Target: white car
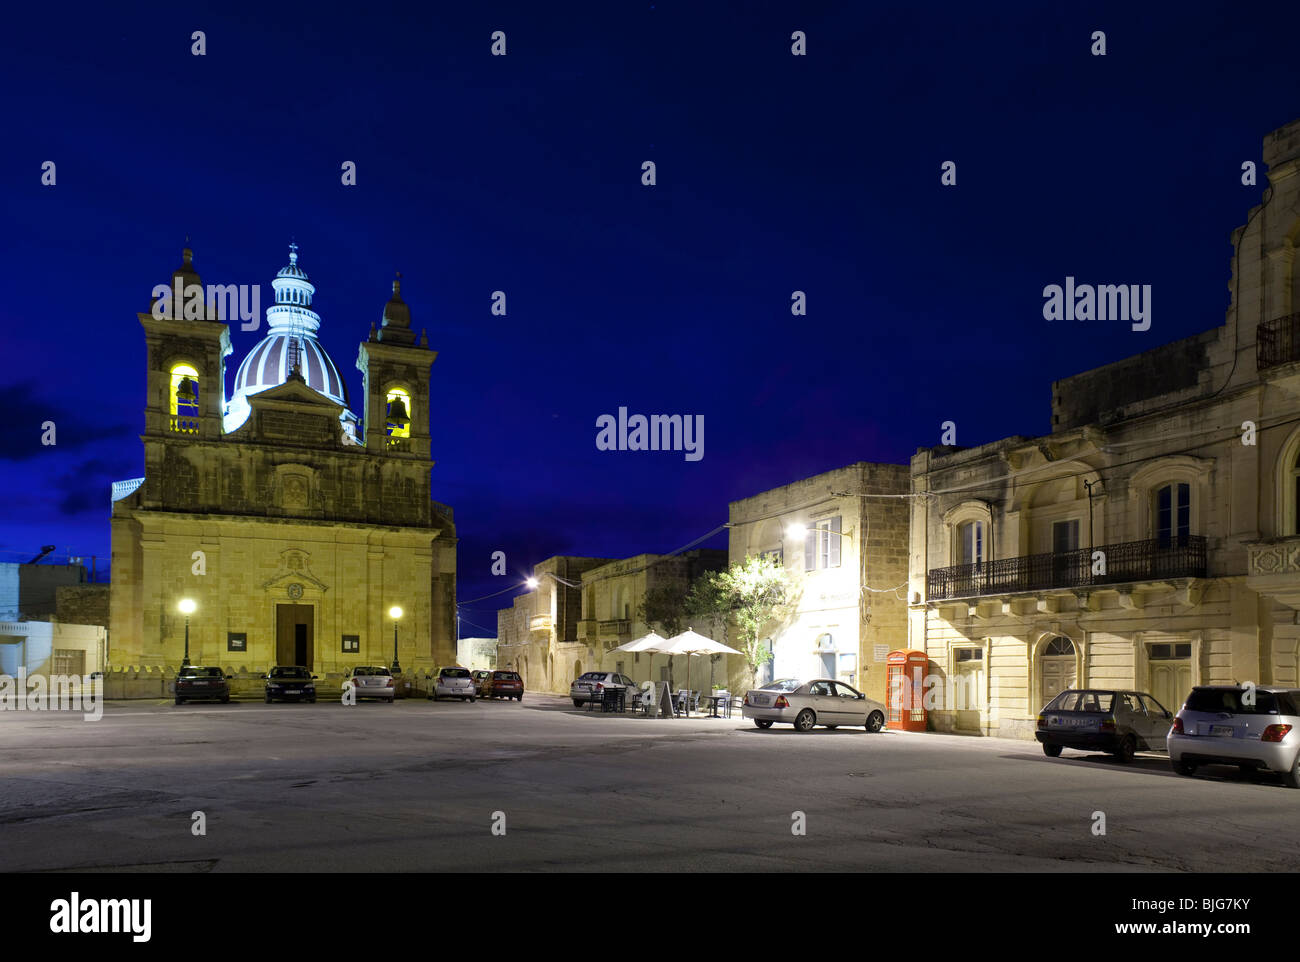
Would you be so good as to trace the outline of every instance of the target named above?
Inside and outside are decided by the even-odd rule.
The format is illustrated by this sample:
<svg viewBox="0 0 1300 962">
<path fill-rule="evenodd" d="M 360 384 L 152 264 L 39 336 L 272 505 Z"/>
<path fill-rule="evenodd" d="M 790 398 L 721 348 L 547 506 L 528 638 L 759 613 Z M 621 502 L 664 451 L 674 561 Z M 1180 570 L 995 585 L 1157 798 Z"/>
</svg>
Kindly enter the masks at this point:
<svg viewBox="0 0 1300 962">
<path fill-rule="evenodd" d="M 473 703 L 477 693 L 472 673 L 469 669 L 461 667 L 446 667 L 441 669 L 435 683 L 434 691 L 428 696 L 430 700 L 437 700 L 441 698 L 457 698 Z"/>
<path fill-rule="evenodd" d="M 862 726 L 869 732 L 878 732 L 885 726 L 885 705 L 868 698 L 844 682 L 830 679 L 816 679 L 806 682 L 796 679 L 782 679 L 746 693 L 742 708 L 743 717 L 752 719 L 758 728 L 767 729 L 777 722 L 793 724 L 797 731 L 806 732 L 819 725 L 831 729 L 843 726 Z"/>
<path fill-rule="evenodd" d="M 389 668 L 381 666 L 355 666 L 343 685 L 353 685 L 357 702 L 365 698 L 385 700 L 392 704 L 395 696 L 395 682 Z"/>
</svg>

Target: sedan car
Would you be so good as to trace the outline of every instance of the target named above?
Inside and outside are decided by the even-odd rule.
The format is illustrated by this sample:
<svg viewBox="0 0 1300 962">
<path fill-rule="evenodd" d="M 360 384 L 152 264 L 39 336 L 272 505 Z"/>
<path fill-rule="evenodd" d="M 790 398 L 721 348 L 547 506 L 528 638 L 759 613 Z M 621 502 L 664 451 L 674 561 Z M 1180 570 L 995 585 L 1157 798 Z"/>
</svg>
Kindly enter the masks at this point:
<svg viewBox="0 0 1300 962">
<path fill-rule="evenodd" d="M 885 706 L 841 681 L 829 679 L 816 679 L 806 682 L 796 679 L 781 679 L 746 693 L 742 707 L 742 717 L 752 719 L 758 728 L 767 729 L 777 722 L 793 724 L 797 731 L 806 732 L 819 725 L 829 729 L 845 726 L 862 726 L 869 732 L 879 732 L 885 725 Z"/>
<path fill-rule="evenodd" d="M 269 673 L 262 677 L 266 679 L 265 694 L 265 702 L 269 704 L 276 700 L 316 702 L 316 690 L 314 684 L 317 676 L 311 674 L 307 668 L 299 666 L 279 666 L 271 669 Z"/>
<path fill-rule="evenodd" d="M 179 671 L 175 682 L 174 699 L 176 705 L 183 705 L 186 701 L 201 700 L 218 700 L 227 704 L 230 700 L 230 692 L 229 679 L 219 667 L 183 666 Z"/>
<path fill-rule="evenodd" d="M 1191 775 L 1201 765 L 1234 765 L 1245 771 L 1279 772 L 1288 788 L 1300 788 L 1300 689 L 1233 685 L 1195 687 L 1175 718 L 1167 740 L 1171 766 L 1180 775 Z"/>
<path fill-rule="evenodd" d="M 1048 757 L 1059 757 L 1063 748 L 1109 752 L 1121 761 L 1131 761 L 1137 751 L 1164 751 L 1173 716 L 1149 694 L 1135 691 L 1099 689 L 1070 690 L 1058 694 L 1037 716 L 1036 737 Z"/>
<path fill-rule="evenodd" d="M 345 681 L 344 685 L 352 684 L 357 702 L 365 698 L 385 700 L 392 704 L 396 692 L 394 679 L 389 668 L 382 666 L 355 666 Z"/>
<path fill-rule="evenodd" d="M 440 670 L 434 686 L 434 691 L 427 697 L 435 701 L 443 697 L 458 698 L 472 703 L 476 696 L 476 691 L 473 678 L 469 669 L 462 667 L 445 667 Z"/>
<path fill-rule="evenodd" d="M 574 680 L 571 685 L 570 696 L 575 707 L 580 707 L 588 701 L 602 697 L 604 688 L 619 688 L 628 689 L 636 687 L 635 683 L 625 675 L 614 672 L 591 671 L 583 674 Z"/>
<path fill-rule="evenodd" d="M 495 670 L 488 673 L 488 677 L 479 692 L 485 697 L 515 699 L 521 702 L 523 697 L 523 682 L 518 673 L 512 670 Z"/>
</svg>

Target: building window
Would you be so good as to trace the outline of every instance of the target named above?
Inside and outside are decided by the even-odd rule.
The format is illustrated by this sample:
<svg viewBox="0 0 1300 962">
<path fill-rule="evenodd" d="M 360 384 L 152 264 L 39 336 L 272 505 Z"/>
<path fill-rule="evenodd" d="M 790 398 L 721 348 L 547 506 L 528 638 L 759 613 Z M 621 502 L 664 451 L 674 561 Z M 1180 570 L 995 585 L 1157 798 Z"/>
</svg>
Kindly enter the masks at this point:
<svg viewBox="0 0 1300 962">
<path fill-rule="evenodd" d="M 360 648 L 359 635 L 342 635 L 342 652 L 355 654 L 359 653 Z"/>
<path fill-rule="evenodd" d="M 1191 658 L 1191 643 L 1160 643 L 1149 645 L 1149 660 L 1173 660 Z"/>
<path fill-rule="evenodd" d="M 841 561 L 841 516 L 836 516 L 818 521 L 808 527 L 805 537 L 805 571 L 840 567 Z"/>
<path fill-rule="evenodd" d="M 1061 553 L 1073 551 L 1079 549 L 1079 522 L 1076 518 L 1068 521 L 1057 521 L 1052 524 L 1052 552 Z"/>
<path fill-rule="evenodd" d="M 80 676 L 85 675 L 85 651 L 80 649 L 54 649 L 52 656 L 52 668 L 51 675 L 67 677 L 75 675 Z"/>
<path fill-rule="evenodd" d="M 247 634 L 242 632 L 228 632 L 227 637 L 227 648 L 228 652 L 247 652 Z"/>
<path fill-rule="evenodd" d="M 394 388 L 388 392 L 386 402 L 387 435 L 392 446 L 400 445 L 401 440 L 409 438 L 413 412 L 409 392 L 402 388 Z"/>
<path fill-rule="evenodd" d="M 956 563 L 962 565 L 975 565 L 980 564 L 985 560 L 984 545 L 984 522 L 976 520 L 964 522 L 958 525 L 956 546 L 958 554 Z"/>
<path fill-rule="evenodd" d="M 959 648 L 954 650 L 955 660 L 957 663 L 968 662 L 982 662 L 984 652 L 982 648 Z"/>
<path fill-rule="evenodd" d="M 1158 489 L 1155 495 L 1155 537 L 1160 547 L 1185 546 L 1190 532 L 1190 484 L 1183 482 L 1166 485 Z"/>
<path fill-rule="evenodd" d="M 761 551 L 759 557 L 771 560 L 776 566 L 783 566 L 783 548 L 777 548 L 768 550 Z"/>
</svg>

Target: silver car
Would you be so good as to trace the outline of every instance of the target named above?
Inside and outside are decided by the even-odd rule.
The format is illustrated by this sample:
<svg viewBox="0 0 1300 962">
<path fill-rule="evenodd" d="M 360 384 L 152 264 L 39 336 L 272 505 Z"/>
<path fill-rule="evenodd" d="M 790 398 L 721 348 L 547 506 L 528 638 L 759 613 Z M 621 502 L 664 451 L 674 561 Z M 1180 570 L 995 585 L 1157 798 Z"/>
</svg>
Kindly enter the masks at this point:
<svg viewBox="0 0 1300 962">
<path fill-rule="evenodd" d="M 473 678 L 470 670 L 462 667 L 446 667 L 441 669 L 435 683 L 434 690 L 428 697 L 435 701 L 441 698 L 457 698 L 473 703 L 477 693 Z"/>
<path fill-rule="evenodd" d="M 636 684 L 628 676 L 614 672 L 591 671 L 583 674 L 571 683 L 570 697 L 575 707 L 580 707 L 588 701 L 593 699 L 606 688 L 621 688 L 625 690 L 636 688 Z"/>
<path fill-rule="evenodd" d="M 1201 765 L 1234 765 L 1245 771 L 1280 772 L 1287 787 L 1300 789 L 1300 689 L 1232 685 L 1198 687 L 1193 689 L 1175 718 L 1167 740 L 1171 765 L 1178 774 L 1191 775 Z"/>
<path fill-rule="evenodd" d="M 767 729 L 777 722 L 793 724 L 797 731 L 806 732 L 819 725 L 832 730 L 840 726 L 864 726 L 868 732 L 879 732 L 885 725 L 885 706 L 869 698 L 844 682 L 830 679 L 815 679 L 806 683 L 796 679 L 782 679 L 746 693 L 742 708 L 743 717 L 752 719 L 758 728 Z"/>
<path fill-rule="evenodd" d="M 355 666 L 344 684 L 352 684 L 357 701 L 367 698 L 387 700 L 391 705 L 395 696 L 395 683 L 389 668 L 381 666 Z"/>
</svg>

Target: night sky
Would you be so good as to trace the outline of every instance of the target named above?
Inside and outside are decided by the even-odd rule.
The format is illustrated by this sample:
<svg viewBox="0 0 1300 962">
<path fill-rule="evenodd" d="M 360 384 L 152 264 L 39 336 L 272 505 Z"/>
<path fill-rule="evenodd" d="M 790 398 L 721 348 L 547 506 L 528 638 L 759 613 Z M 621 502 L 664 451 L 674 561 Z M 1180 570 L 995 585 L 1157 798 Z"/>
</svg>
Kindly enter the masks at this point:
<svg viewBox="0 0 1300 962">
<path fill-rule="evenodd" d="M 433 497 L 456 509 L 461 600 L 500 590 L 548 555 L 626 556 L 675 550 L 727 521 L 727 502 L 856 460 L 904 461 L 954 419 L 960 445 L 1049 431 L 1050 381 L 1222 324 L 1228 300 L 1230 233 L 1262 197 L 1261 137 L 1300 115 L 1296 65 L 1300 6 L 1223 4 L 947 4 L 628 2 L 251 5 L 238 17 L 205 3 L 159 7 L 17 5 L 7 9 L 3 49 L 5 144 L 0 156 L 4 234 L 0 399 L 8 429 L 0 442 L 0 560 L 25 560 L 49 542 L 78 555 L 109 555 L 109 483 L 143 473 L 144 338 L 135 314 L 178 265 L 187 234 L 204 283 L 261 283 L 263 311 L 292 238 L 316 289 L 322 341 L 345 376 L 360 414 L 357 346 L 380 316 L 396 269 L 414 320 L 439 355 L 432 369 Z M 1152 284 L 1153 325 L 1142 334 L 1122 322 L 1045 322 L 1042 289 L 1070 275 L 1081 283 Z M 597 451 L 595 419 L 623 406 L 631 413 L 704 415 L 704 454 Z M 463 609 L 462 634 L 491 634 L 508 593 Z M 226 387 L 264 325 L 255 333 L 233 328 Z M 491 291 L 506 291 L 508 316 L 491 316 Z M 792 291 L 807 292 L 808 316 L 791 317 Z M 509 576 L 489 574 L 494 550 L 507 552 Z M 489 55 L 493 30 L 506 31 L 507 57 Z M 1261 165 L 1257 187 L 1240 184 L 1245 160 Z M 940 185 L 940 164 L 957 162 L 957 187 Z M 1092 31 L 1106 31 L 1107 56 L 1090 56 Z M 57 447 L 39 444 L 44 420 L 57 422 Z M 206 31 L 207 56 L 190 55 L 192 31 Z M 806 32 L 808 56 L 791 56 L 792 31 Z M 656 162 L 657 186 L 641 186 L 642 161 Z M 57 187 L 40 185 L 45 160 L 57 163 Z M 340 185 L 345 160 L 357 163 L 357 187 Z"/>
</svg>

